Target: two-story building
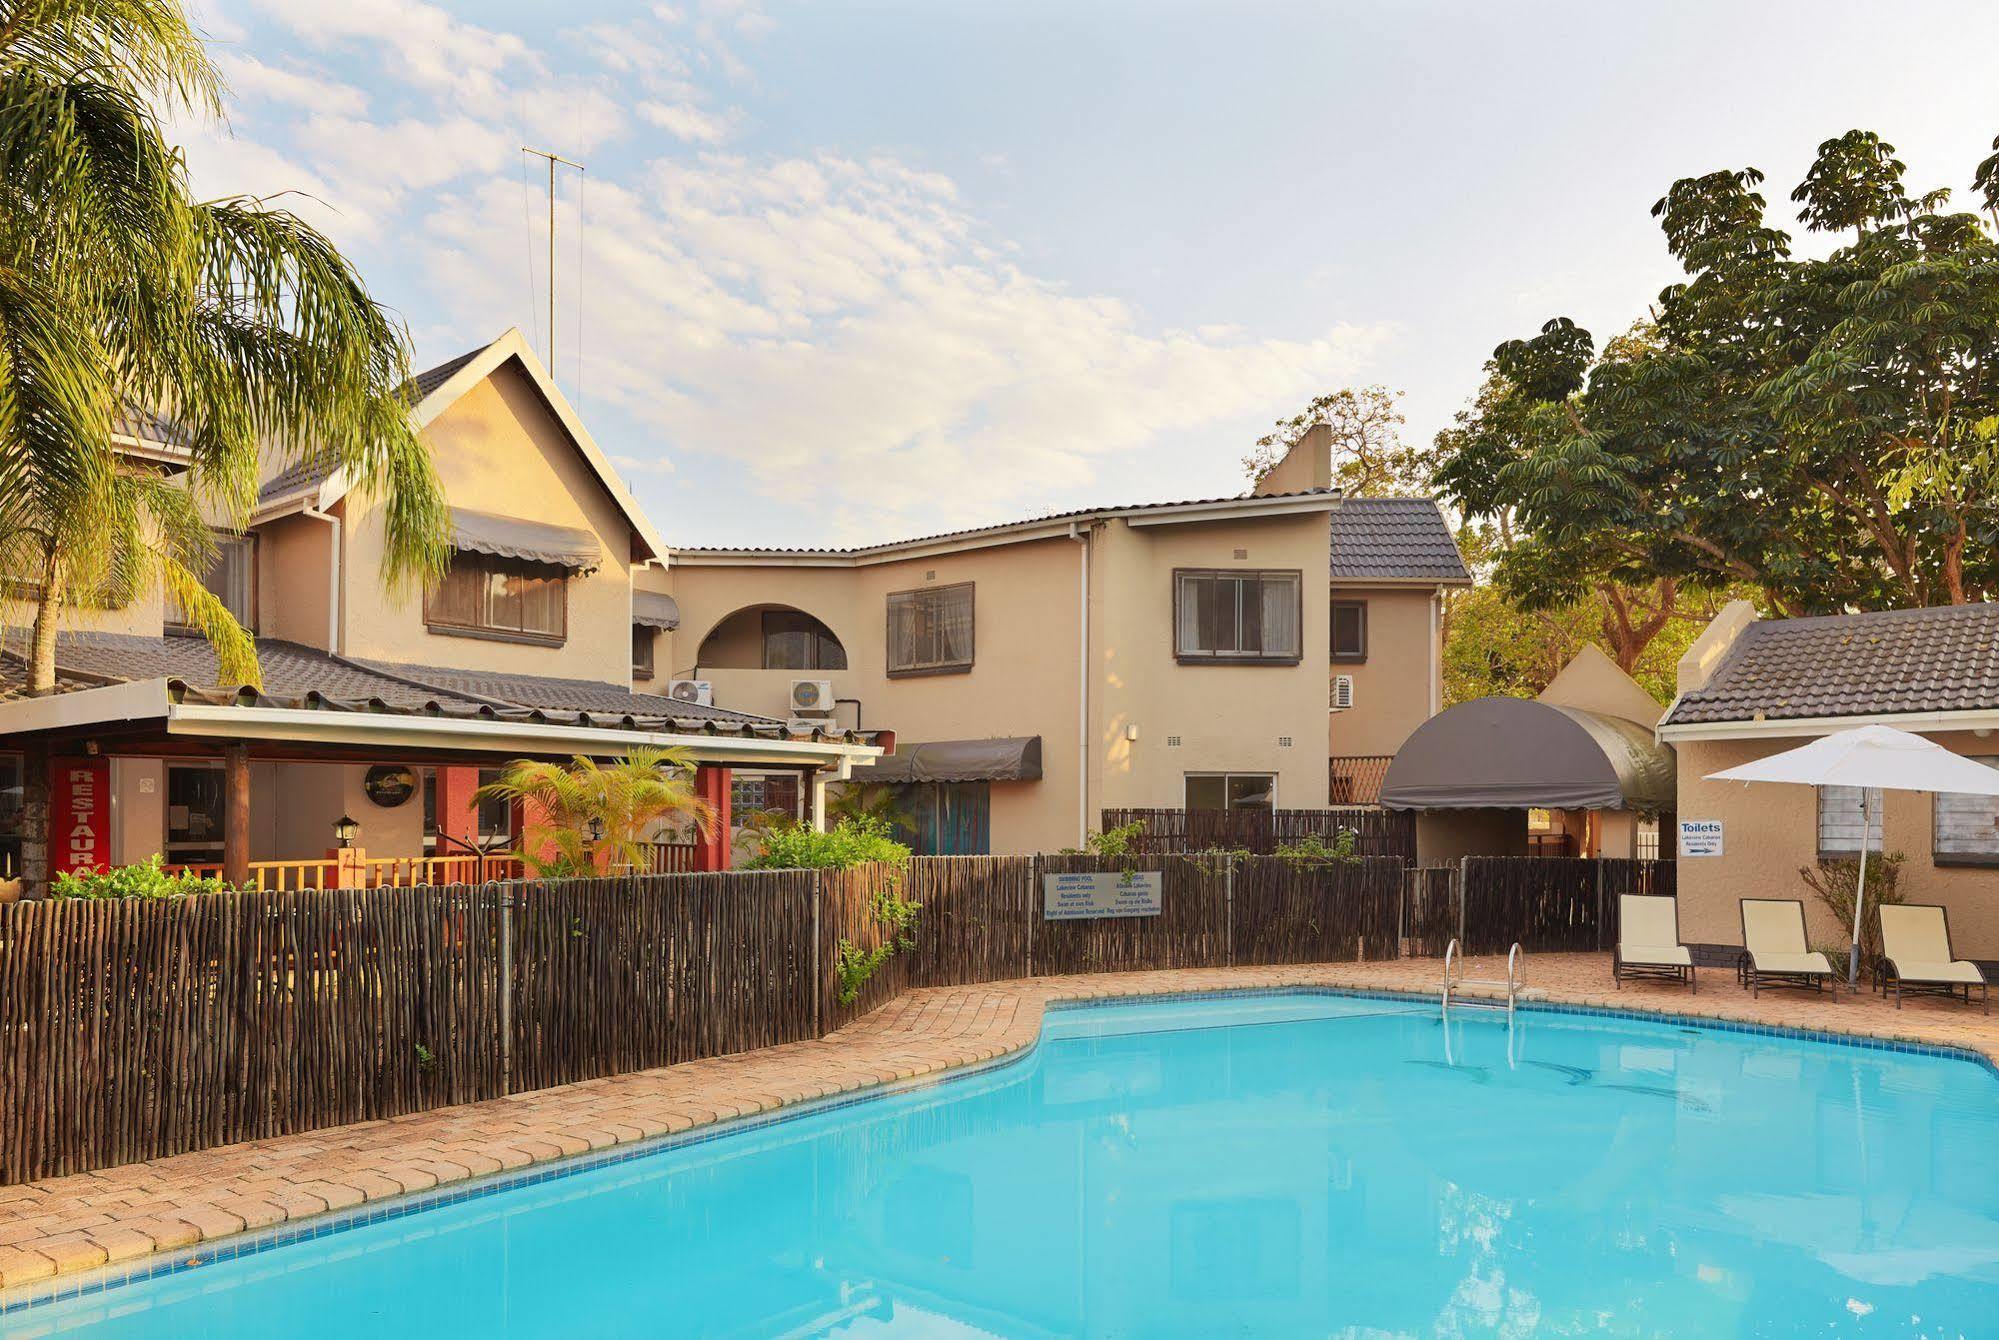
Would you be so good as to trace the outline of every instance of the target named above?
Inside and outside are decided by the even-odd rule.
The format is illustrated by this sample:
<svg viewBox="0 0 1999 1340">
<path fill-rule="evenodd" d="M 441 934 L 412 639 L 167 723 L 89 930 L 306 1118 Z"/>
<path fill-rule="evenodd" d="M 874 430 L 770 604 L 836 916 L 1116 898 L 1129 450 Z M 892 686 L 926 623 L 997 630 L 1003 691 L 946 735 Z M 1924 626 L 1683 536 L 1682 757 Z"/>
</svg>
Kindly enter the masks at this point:
<svg viewBox="0 0 1999 1340">
<path fill-rule="evenodd" d="M 25 696 L 25 606 L 12 605 L 0 665 L 0 856 L 39 882 L 42 787 L 53 814 L 49 868 L 128 863 L 152 856 L 271 884 L 323 884 L 330 879 L 410 882 L 487 873 L 477 851 L 503 846 L 520 816 L 470 800 L 483 775 L 515 758 L 617 757 L 639 743 L 684 749 L 699 762 L 703 795 L 726 808 L 737 766 L 789 777 L 804 792 L 882 751 L 873 736 L 676 700 L 635 688 L 630 656 L 634 619 L 650 616 L 633 574 L 665 559 L 667 548 L 517 331 L 418 376 L 412 388 L 412 422 L 432 452 L 453 516 L 450 570 L 434 590 L 398 595 L 382 583 L 382 504 L 337 470 L 308 460 L 271 472 L 243 535 L 226 537 L 207 583 L 258 640 L 262 688 L 221 682 L 212 650 L 155 594 L 120 609 L 70 609 L 57 645 L 58 692 Z M 127 449 L 174 469 L 170 431 L 134 438 Z M 726 836 L 673 859 L 697 866 L 726 862 Z M 340 840 L 368 853 L 365 873 L 329 851 Z"/>
<path fill-rule="evenodd" d="M 1432 499 L 1343 499 L 1333 488 L 1324 429 L 1308 434 L 1252 496 L 1089 509 L 935 536 L 844 549 L 686 548 L 638 576 L 640 591 L 673 603 L 678 622 L 636 628 L 633 661 L 668 692 L 762 714 L 829 721 L 851 729 L 893 726 L 898 750 L 854 776 L 897 786 L 925 851 L 976 853 L 1050 850 L 1078 844 L 1106 808 L 1306 808 L 1372 802 L 1389 755 L 1439 706 L 1441 590 L 1471 581 Z M 771 790 L 762 799 L 781 809 L 798 803 L 794 792 Z"/>
</svg>

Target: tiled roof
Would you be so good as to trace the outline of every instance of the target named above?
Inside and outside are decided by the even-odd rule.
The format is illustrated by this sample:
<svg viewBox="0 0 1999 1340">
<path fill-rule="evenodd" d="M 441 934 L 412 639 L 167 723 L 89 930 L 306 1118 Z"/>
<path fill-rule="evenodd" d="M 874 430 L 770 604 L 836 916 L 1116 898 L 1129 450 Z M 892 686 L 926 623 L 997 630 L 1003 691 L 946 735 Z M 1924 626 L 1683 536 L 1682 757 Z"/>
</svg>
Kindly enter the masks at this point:
<svg viewBox="0 0 1999 1340">
<path fill-rule="evenodd" d="M 489 342 L 415 375 L 412 380 L 413 401 L 420 401 L 433 392 L 490 346 Z"/>
<path fill-rule="evenodd" d="M 780 739 L 792 733 L 785 721 L 630 691 L 614 683 L 341 658 L 293 642 L 258 639 L 262 689 L 253 692 L 221 680 L 213 647 L 200 637 L 135 635 L 74 631 L 58 635 L 59 693 L 70 693 L 110 683 L 164 678 L 173 686 L 176 700 L 341 710 L 375 710 L 455 717 L 481 717 L 583 727 L 631 727 L 676 734 L 737 734 Z M 23 696 L 25 678 L 17 648 L 25 644 L 25 633 L 7 636 L 8 655 L 0 656 L 0 701 Z M 852 732 L 825 730 L 828 737 L 847 738 Z"/>
<path fill-rule="evenodd" d="M 1239 495 L 1212 498 L 1101 506 L 1052 513 L 1014 521 L 915 536 L 871 545 L 848 547 L 807 547 L 705 546 L 675 547 L 675 555 L 730 556 L 852 556 L 905 546 L 912 546 L 1077 519 L 1172 508 L 1206 507 L 1232 503 L 1252 504 L 1324 496 L 1329 506 L 1339 497 L 1337 489 L 1312 489 L 1264 495 Z"/>
<path fill-rule="evenodd" d="M 331 475 L 337 467 L 337 462 L 329 458 L 317 457 L 294 462 L 260 486 L 258 504 L 262 506 L 317 490 Z"/>
<path fill-rule="evenodd" d="M 1761 621 L 1746 625 L 1704 688 L 1681 696 L 1664 724 L 1807 718 L 1999 709 L 1999 604 L 1972 605 Z"/>
<path fill-rule="evenodd" d="M 1432 579 L 1451 582 L 1469 582 L 1470 576 L 1452 538 L 1450 528 L 1436 502 L 1428 498 L 1348 498 L 1331 515 L 1331 576 L 1337 580 L 1398 579 Z"/>
<path fill-rule="evenodd" d="M 186 432 L 181 424 L 163 413 L 128 405 L 119 412 L 112 422 L 112 434 L 172 447 L 184 447 L 188 444 Z"/>
<path fill-rule="evenodd" d="M 774 719 L 629 690 L 607 682 L 364 660 L 351 663 L 472 699 L 506 703 L 540 709 L 612 715 L 667 716 L 688 720 L 768 724 Z"/>
</svg>

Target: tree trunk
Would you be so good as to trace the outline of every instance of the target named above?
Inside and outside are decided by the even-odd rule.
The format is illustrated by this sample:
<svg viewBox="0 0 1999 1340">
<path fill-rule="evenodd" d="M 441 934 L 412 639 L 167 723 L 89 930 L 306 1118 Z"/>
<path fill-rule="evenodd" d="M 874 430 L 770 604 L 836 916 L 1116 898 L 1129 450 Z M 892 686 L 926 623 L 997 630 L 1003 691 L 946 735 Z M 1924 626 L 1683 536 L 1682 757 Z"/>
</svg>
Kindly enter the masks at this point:
<svg viewBox="0 0 1999 1340">
<path fill-rule="evenodd" d="M 29 664 L 29 693 L 38 696 L 53 693 L 56 683 L 56 644 L 58 620 L 64 596 L 61 574 L 52 545 L 46 554 L 41 580 L 42 589 L 33 624 Z"/>
</svg>

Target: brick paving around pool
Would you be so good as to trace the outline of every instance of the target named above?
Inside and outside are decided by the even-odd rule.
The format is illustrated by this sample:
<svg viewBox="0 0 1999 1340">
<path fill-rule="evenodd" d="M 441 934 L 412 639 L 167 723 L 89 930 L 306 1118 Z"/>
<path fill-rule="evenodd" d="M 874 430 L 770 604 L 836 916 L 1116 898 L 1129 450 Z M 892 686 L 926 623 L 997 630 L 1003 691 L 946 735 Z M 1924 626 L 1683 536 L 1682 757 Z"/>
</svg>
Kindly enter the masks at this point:
<svg viewBox="0 0 1999 1340">
<path fill-rule="evenodd" d="M 0 1189 L 0 1303 L 21 1286 L 45 1287 L 50 1277 L 128 1263 L 159 1253 L 198 1257 L 232 1236 L 818 1099 L 977 1065 L 1033 1045 L 1047 1003 L 1066 1000 L 1305 986 L 1437 993 L 1443 967 L 1436 959 L 1376 963 L 1115 973 L 1031 979 L 911 992 L 825 1038 L 379 1121 L 230 1146 Z M 1531 955 L 1523 980 L 1550 1002 L 1692 1016 L 1959 1048 L 1999 1062 L 1999 1019 L 1960 1003 L 1911 999 L 1902 1010 L 1868 992 L 1837 999 L 1783 991 L 1752 999 L 1727 970 L 1703 969 L 1698 995 L 1676 985 L 1633 982 L 1614 990 L 1608 954 Z M 1472 960 L 1467 976 L 1504 978 L 1504 959 Z"/>
</svg>

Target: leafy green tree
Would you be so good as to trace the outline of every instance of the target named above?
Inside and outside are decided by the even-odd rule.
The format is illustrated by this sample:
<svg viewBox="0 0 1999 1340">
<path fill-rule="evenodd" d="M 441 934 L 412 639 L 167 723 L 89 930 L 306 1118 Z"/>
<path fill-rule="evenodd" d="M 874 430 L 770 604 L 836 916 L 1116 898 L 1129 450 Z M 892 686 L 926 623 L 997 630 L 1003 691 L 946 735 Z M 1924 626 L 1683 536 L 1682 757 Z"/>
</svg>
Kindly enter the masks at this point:
<svg viewBox="0 0 1999 1340">
<path fill-rule="evenodd" d="M 1531 572 L 1558 573 L 1587 558 L 1627 587 L 1655 581 L 1750 588 L 1781 614 L 1963 602 L 1999 596 L 1999 450 L 1999 247 L 1985 218 L 1948 209 L 1946 191 L 1911 196 L 1892 146 L 1858 130 L 1826 142 L 1794 196 L 1809 229 L 1854 236 L 1823 259 L 1794 259 L 1789 234 L 1769 224 L 1756 170 L 1723 171 L 1677 181 L 1652 210 L 1687 277 L 1660 294 L 1649 324 L 1603 348 L 1565 317 L 1495 350 L 1486 391 L 1449 441 L 1440 441 L 1439 484 L 1472 517 L 1505 518 L 1523 550 L 1516 590 L 1532 590 Z M 1978 168 L 1973 184 L 1999 227 L 1999 153 Z"/>
<path fill-rule="evenodd" d="M 610 870 L 644 869 L 649 856 L 647 834 L 663 823 L 683 821 L 707 833 L 716 821 L 712 807 L 699 797 L 692 782 L 696 761 L 683 751 L 641 746 L 608 766 L 580 755 L 567 764 L 517 759 L 494 781 L 474 791 L 474 801 L 522 801 L 526 817 L 517 856 L 541 878 L 594 875 L 601 859 Z"/>
<path fill-rule="evenodd" d="M 1314 398 L 1300 414 L 1276 422 L 1272 432 L 1259 439 L 1242 463 L 1252 485 L 1260 482 L 1310 428 L 1322 423 L 1331 429 L 1332 481 L 1349 497 L 1428 494 L 1430 469 L 1424 454 L 1404 444 L 1399 433 L 1405 421 L 1398 404 L 1403 394 L 1378 385 L 1359 388 L 1344 388 Z"/>
<path fill-rule="evenodd" d="M 442 570 L 449 517 L 432 467 L 407 418 L 408 336 L 328 240 L 285 211 L 253 199 L 199 201 L 191 195 L 182 154 L 164 139 L 163 115 L 220 115 L 220 81 L 176 0 L 38 0 L 6 6 L 0 21 L 0 570 L 13 576 L 7 593 L 35 605 L 28 671 L 33 692 L 53 689 L 55 636 L 62 608 L 73 603 L 119 603 L 162 587 L 215 644 L 225 678 L 253 684 L 259 680 L 253 643 L 198 578 L 214 555 L 205 510 L 240 528 L 255 498 L 262 456 L 331 459 L 384 503 L 387 579 L 410 586 Z M 174 479 L 113 449 L 113 423 L 128 411 L 160 412 L 178 425 L 186 478 Z"/>
</svg>

